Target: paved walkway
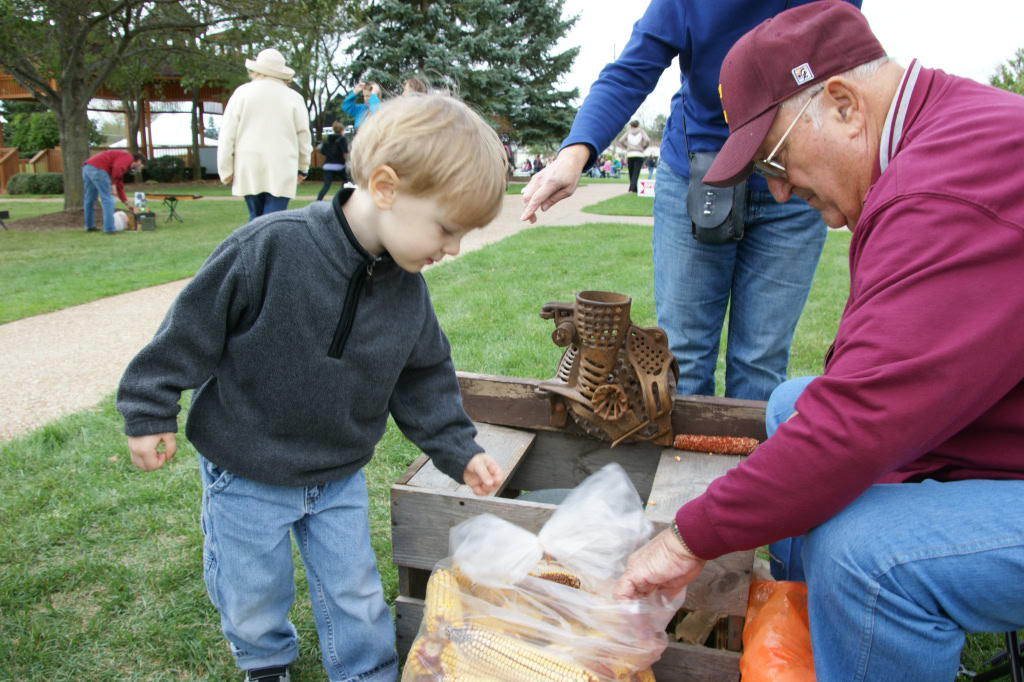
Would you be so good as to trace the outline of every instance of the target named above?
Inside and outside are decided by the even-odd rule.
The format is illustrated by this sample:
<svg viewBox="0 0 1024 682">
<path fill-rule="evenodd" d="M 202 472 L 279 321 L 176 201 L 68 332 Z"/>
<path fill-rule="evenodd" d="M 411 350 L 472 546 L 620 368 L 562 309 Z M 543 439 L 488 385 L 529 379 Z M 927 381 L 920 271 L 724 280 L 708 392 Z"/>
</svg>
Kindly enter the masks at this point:
<svg viewBox="0 0 1024 682">
<path fill-rule="evenodd" d="M 20 435 L 62 416 L 90 408 L 114 391 L 127 363 L 151 338 L 186 279 L 111 297 L 51 313 L 0 325 L 0 442 Z M 580 187 L 574 194 L 540 215 L 535 227 L 605 222 L 651 225 L 653 219 L 580 213 L 582 207 L 625 192 L 625 184 L 593 184 Z M 522 204 L 520 195 L 507 195 L 500 215 L 485 229 L 472 231 L 462 242 L 462 253 L 472 251 L 532 226 L 519 221 Z"/>
</svg>

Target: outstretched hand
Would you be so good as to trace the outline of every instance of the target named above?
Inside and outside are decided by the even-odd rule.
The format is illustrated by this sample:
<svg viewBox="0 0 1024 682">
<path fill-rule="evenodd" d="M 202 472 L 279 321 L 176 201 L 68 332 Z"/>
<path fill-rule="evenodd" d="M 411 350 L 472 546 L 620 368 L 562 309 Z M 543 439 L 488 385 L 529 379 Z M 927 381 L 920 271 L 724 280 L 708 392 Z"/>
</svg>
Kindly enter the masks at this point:
<svg viewBox="0 0 1024 682">
<path fill-rule="evenodd" d="M 631 555 L 627 562 L 626 570 L 613 587 L 613 597 L 617 599 L 640 599 L 659 589 L 671 590 L 680 588 L 692 582 L 698 576 L 706 562 L 687 551 L 675 536 L 671 529 L 666 529 Z"/>
<path fill-rule="evenodd" d="M 538 209 L 546 211 L 559 201 L 572 195 L 578 185 L 583 168 L 590 157 L 590 148 L 582 143 L 563 148 L 553 162 L 533 176 L 522 192 L 524 207 L 520 220 L 533 223 L 537 220 L 535 214 Z"/>
<path fill-rule="evenodd" d="M 499 464 L 487 454 L 482 452 L 473 456 L 467 465 L 463 473 L 463 479 L 466 485 L 470 486 L 474 493 L 479 496 L 483 496 L 495 491 L 504 479 L 504 475 Z"/>
<path fill-rule="evenodd" d="M 176 439 L 174 433 L 167 433 L 155 434 L 144 436 L 127 438 L 132 464 L 142 471 L 152 471 L 158 469 L 173 458 L 176 452 Z M 164 450 L 158 449 L 162 442 Z"/>
</svg>

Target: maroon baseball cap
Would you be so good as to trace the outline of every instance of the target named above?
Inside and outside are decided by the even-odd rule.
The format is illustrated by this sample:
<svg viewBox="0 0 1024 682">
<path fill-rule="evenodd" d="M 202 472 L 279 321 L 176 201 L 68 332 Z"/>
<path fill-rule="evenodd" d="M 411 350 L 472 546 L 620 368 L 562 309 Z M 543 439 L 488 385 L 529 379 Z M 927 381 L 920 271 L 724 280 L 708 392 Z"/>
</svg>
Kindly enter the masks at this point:
<svg viewBox="0 0 1024 682">
<path fill-rule="evenodd" d="M 727 54 L 721 68 L 719 91 L 730 135 L 703 180 L 707 185 L 734 186 L 750 175 L 754 156 L 771 128 L 780 104 L 798 92 L 869 61 L 885 56 L 885 52 L 860 11 L 848 2 L 825 0 L 792 8 L 766 20 L 740 38 Z"/>
</svg>

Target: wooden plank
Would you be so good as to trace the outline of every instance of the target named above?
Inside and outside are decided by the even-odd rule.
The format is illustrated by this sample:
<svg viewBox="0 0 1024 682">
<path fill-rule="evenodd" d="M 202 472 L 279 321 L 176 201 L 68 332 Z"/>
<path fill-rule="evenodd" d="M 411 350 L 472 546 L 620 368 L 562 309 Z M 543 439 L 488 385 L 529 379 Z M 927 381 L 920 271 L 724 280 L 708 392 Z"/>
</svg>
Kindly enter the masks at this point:
<svg viewBox="0 0 1024 682">
<path fill-rule="evenodd" d="M 555 505 L 512 500 L 496 497 L 479 498 L 475 496 L 467 497 L 448 490 L 427 489 L 396 484 L 391 487 L 392 545 L 394 563 L 399 566 L 432 570 L 437 561 L 448 556 L 448 538 L 450 529 L 462 522 L 481 514 L 490 513 L 537 533 L 556 508 Z"/>
<path fill-rule="evenodd" d="M 735 682 L 740 679 L 739 670 L 740 654 L 736 652 L 670 642 L 659 661 L 651 667 L 656 680 L 707 682 Z"/>
<path fill-rule="evenodd" d="M 655 677 L 660 680 L 685 680 L 693 682 L 713 682 L 734 681 L 739 679 L 739 653 L 677 643 L 669 643 L 660 660 L 652 666 Z M 399 596 L 395 604 L 397 649 L 400 660 L 405 660 L 418 632 L 423 610 L 423 600 Z"/>
<path fill-rule="evenodd" d="M 676 511 L 686 503 L 702 494 L 711 482 L 739 464 L 743 458 L 739 456 L 705 454 L 665 448 L 661 453 L 645 513 L 659 530 L 667 528 L 673 523 Z M 750 550 L 726 555 L 708 563 L 695 581 L 688 588 L 685 610 L 720 613 L 741 617 L 745 615 L 750 582 L 752 577 L 754 552 Z"/>
<path fill-rule="evenodd" d="M 448 539 L 450 529 L 463 521 L 483 513 L 490 513 L 533 532 L 537 533 L 557 507 L 554 505 L 499 498 L 466 497 L 452 492 L 396 484 L 391 489 L 392 547 L 394 564 L 402 567 L 432 570 L 436 562 L 448 556 Z M 699 610 L 743 616 L 745 612 L 754 552 L 749 551 L 730 554 L 708 562 L 700 575 L 688 589 L 684 608 L 693 611 Z M 669 526 L 663 522 L 655 522 L 656 533 Z"/>
<path fill-rule="evenodd" d="M 710 483 L 738 465 L 744 457 L 729 455 L 715 455 L 665 448 L 661 452 L 646 510 L 647 517 L 653 521 L 658 521 L 670 524 L 674 519 L 676 511 L 686 503 L 698 497 L 706 491 Z"/>
<path fill-rule="evenodd" d="M 579 434 L 583 433 L 570 418 L 567 426 L 563 428 L 550 426 L 550 409 L 547 396 L 536 392 L 541 381 L 529 379 L 457 372 L 464 407 L 471 418 L 477 421 L 532 430 L 560 431 Z M 673 432 L 678 433 L 752 437 L 762 441 L 765 437 L 764 414 L 765 402 L 701 396 L 676 396 L 672 414 Z"/>
<path fill-rule="evenodd" d="M 485 449 L 486 453 L 496 460 L 506 477 L 499 487 L 487 496 L 493 497 L 502 491 L 508 484 L 524 457 L 531 449 L 537 436 L 533 432 L 482 423 L 476 423 L 478 431 L 476 442 Z M 446 489 L 462 495 L 475 495 L 468 485 L 460 484 L 437 469 L 433 462 L 428 460 L 408 481 L 408 485 L 425 488 Z"/>
</svg>

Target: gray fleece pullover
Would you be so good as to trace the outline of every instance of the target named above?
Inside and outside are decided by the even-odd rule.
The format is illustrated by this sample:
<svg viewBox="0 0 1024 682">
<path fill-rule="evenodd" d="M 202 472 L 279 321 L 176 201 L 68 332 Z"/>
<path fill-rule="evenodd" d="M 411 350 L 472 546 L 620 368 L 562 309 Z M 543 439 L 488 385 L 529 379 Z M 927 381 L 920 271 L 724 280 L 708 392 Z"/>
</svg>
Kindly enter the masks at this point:
<svg viewBox="0 0 1024 682">
<path fill-rule="evenodd" d="M 352 190 L 347 190 L 331 203 L 317 202 L 299 210 L 268 214 L 235 231 L 214 252 L 176 299 L 154 337 L 128 365 L 118 388 L 117 409 L 124 416 L 126 435 L 137 436 L 176 431 L 181 391 L 195 387 L 185 433 L 201 455 L 228 471 L 256 481 L 286 486 L 316 485 L 352 474 L 368 462 L 391 414 L 404 434 L 430 456 L 440 470 L 460 483 L 468 459 L 483 450 L 474 440 L 476 430 L 464 411 L 447 340 L 436 319 L 423 276 L 402 271 L 388 256 L 374 260 L 356 241 L 340 209 Z"/>
</svg>

